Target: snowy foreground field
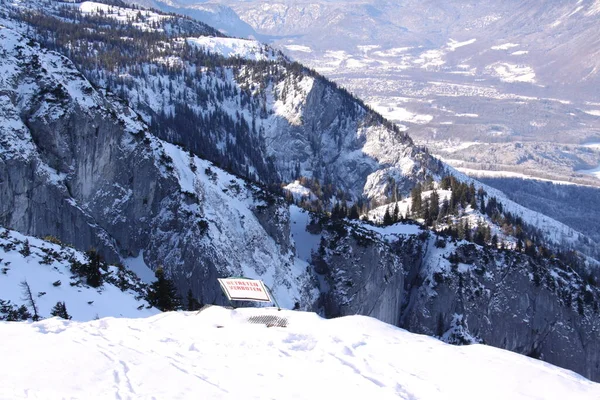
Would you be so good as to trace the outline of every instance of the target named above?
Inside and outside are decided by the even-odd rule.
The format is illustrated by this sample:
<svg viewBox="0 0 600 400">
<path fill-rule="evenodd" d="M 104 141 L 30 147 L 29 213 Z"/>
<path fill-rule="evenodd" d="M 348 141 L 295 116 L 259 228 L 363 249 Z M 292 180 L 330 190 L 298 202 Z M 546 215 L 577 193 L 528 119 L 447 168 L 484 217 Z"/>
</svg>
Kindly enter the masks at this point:
<svg viewBox="0 0 600 400">
<path fill-rule="evenodd" d="M 0 399 L 279 399 L 461 399 L 600 399 L 600 386 L 566 370 L 509 352 L 481 345 L 455 347 L 425 336 L 416 335 L 367 317 L 356 316 L 325 320 L 312 313 L 263 309 L 245 309 L 231 310 L 212 306 L 199 313 L 165 313 L 146 318 L 132 319 L 105 318 L 88 322 L 73 322 L 55 318 L 36 323 L 0 323 Z M 248 322 L 249 317 L 271 313 L 288 319 L 288 327 L 269 327 Z"/>
</svg>

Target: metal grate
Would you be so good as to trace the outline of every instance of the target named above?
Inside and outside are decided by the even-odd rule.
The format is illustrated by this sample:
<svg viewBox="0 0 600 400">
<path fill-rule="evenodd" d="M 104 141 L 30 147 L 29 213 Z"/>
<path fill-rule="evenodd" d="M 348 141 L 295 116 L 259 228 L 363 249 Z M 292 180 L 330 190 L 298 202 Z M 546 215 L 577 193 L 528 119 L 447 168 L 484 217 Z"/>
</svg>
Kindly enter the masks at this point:
<svg viewBox="0 0 600 400">
<path fill-rule="evenodd" d="M 287 327 L 288 323 L 288 319 L 272 315 L 259 315 L 253 316 L 248 318 L 248 322 L 256 324 L 263 324 L 269 327 Z"/>
</svg>

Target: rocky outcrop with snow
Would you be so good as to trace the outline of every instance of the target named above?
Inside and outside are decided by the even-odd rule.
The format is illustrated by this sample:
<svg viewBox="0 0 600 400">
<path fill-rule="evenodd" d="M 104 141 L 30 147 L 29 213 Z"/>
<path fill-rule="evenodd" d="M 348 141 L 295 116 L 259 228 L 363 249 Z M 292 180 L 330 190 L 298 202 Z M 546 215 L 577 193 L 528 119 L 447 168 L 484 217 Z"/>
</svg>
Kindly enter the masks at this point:
<svg viewBox="0 0 600 400">
<path fill-rule="evenodd" d="M 97 90 L 63 56 L 44 50 L 9 28 L 1 28 L 1 64 L 3 134 L 0 144 L 0 224 L 31 235 L 42 236 L 53 235 L 83 251 L 95 247 L 108 261 L 117 262 L 143 254 L 143 260 L 152 270 L 162 264 L 184 294 L 189 289 L 204 302 L 224 302 L 215 277 L 238 275 L 261 278 L 270 285 L 284 306 L 292 308 L 296 301 L 309 308 L 316 296 L 306 272 L 306 264 L 298 263 L 289 242 L 289 212 L 280 200 L 173 145 L 160 141 L 148 133 L 145 125 L 131 110 L 116 99 Z"/>
<path fill-rule="evenodd" d="M 78 67 L 94 84 L 120 94 L 143 118 L 153 133 L 162 139 L 176 143 L 243 176 L 265 183 L 291 183 L 301 175 L 317 179 L 323 184 L 330 184 L 354 197 L 380 201 L 388 195 L 393 184 L 406 194 L 416 181 L 441 173 L 441 164 L 421 148 L 417 148 L 406 134 L 366 107 L 362 102 L 317 74 L 297 64 L 291 63 L 270 47 L 246 40 L 198 35 L 198 29 L 188 29 L 189 21 L 157 17 L 153 14 L 136 13 L 93 5 L 79 8 L 86 12 L 78 15 L 75 7 L 67 14 L 63 9 L 44 6 L 40 8 L 44 15 L 27 17 L 40 41 L 72 55 Z M 68 32 L 78 18 L 103 31 L 122 46 L 131 48 L 120 53 L 121 69 L 111 68 L 113 61 L 105 39 L 82 30 L 85 40 Z M 123 39 L 140 35 L 144 31 L 147 42 Z M 121 19 L 134 17 L 139 21 L 126 26 Z M 60 47 L 48 38 L 60 35 Z M 118 36 L 113 35 L 115 30 L 124 31 Z"/>
<path fill-rule="evenodd" d="M 313 265 L 320 279 L 323 293 L 322 304 L 325 314 L 332 317 L 357 313 L 368 315 L 415 332 L 436 336 L 454 344 L 484 343 L 541 359 L 576 371 L 594 380 L 600 379 L 599 359 L 600 291 L 567 265 L 556 260 L 540 259 L 509 251 L 496 250 L 462 241 L 455 242 L 421 229 L 415 225 L 398 224 L 383 228 L 356 222 L 333 221 L 320 224 L 320 245 L 314 245 Z M 307 224 L 310 232 L 315 232 L 315 224 Z"/>
</svg>

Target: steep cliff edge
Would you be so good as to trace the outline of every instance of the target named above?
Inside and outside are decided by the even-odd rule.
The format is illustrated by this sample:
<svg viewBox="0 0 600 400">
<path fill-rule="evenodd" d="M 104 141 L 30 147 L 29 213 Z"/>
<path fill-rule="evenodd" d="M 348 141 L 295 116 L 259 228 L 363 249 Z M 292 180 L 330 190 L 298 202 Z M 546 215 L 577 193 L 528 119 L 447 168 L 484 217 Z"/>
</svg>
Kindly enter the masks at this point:
<svg viewBox="0 0 600 400">
<path fill-rule="evenodd" d="M 313 260 L 315 271 L 323 276 L 327 285 L 323 301 L 325 313 L 332 317 L 357 313 L 372 316 L 414 332 L 430 335 L 455 344 L 484 343 L 520 353 L 571 369 L 596 381 L 600 379 L 599 340 L 600 322 L 600 292 L 594 284 L 583 280 L 573 269 L 558 260 L 533 257 L 511 251 L 496 250 L 463 241 L 454 241 L 421 229 L 415 225 L 398 224 L 385 228 L 375 227 L 358 222 L 323 222 L 321 234 L 322 240 Z"/>
<path fill-rule="evenodd" d="M 289 241 L 289 211 L 283 202 L 263 190 L 225 172 L 174 145 L 163 142 L 149 134 L 145 125 L 131 110 L 113 97 L 95 89 L 64 57 L 44 49 L 8 28 L 1 28 L 0 66 L 2 87 L 2 133 L 0 146 L 0 225 L 36 236 L 52 235 L 81 249 L 97 248 L 109 262 L 117 262 L 143 253 L 144 262 L 153 269 L 162 265 L 176 281 L 182 294 L 190 288 L 201 301 L 223 303 L 223 299 L 215 279 L 219 276 L 240 275 L 263 278 L 279 295 L 283 304 L 291 309 L 296 301 L 309 308 L 316 296 L 304 263 L 296 259 Z"/>
</svg>

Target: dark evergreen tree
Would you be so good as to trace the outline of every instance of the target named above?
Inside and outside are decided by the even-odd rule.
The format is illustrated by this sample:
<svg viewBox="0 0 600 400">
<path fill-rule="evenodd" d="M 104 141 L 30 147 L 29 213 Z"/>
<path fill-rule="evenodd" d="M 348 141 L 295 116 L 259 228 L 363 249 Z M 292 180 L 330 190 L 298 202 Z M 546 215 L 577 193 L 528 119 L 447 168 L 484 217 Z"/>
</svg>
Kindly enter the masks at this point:
<svg viewBox="0 0 600 400">
<path fill-rule="evenodd" d="M 202 304 L 199 302 L 197 300 L 193 295 L 191 288 L 189 290 L 188 288 L 187 299 L 187 310 L 190 311 L 194 311 L 198 310 L 202 308 Z"/>
<path fill-rule="evenodd" d="M 148 303 L 162 311 L 169 311 L 180 310 L 182 307 L 181 300 L 177 293 L 177 291 L 173 281 L 165 276 L 164 268 L 160 267 L 155 272 L 156 281 L 151 284 L 148 290 Z"/>
<path fill-rule="evenodd" d="M 350 208 L 348 218 L 352 220 L 358 220 L 360 216 L 358 206 L 355 204 Z"/>
<path fill-rule="evenodd" d="M 484 233 L 485 228 L 481 220 L 478 222 L 475 234 L 473 236 L 473 240 L 476 244 L 483 245 L 485 244 L 485 231 Z"/>
<path fill-rule="evenodd" d="M 22 248 L 20 251 L 21 255 L 25 256 L 23 257 L 28 257 L 31 253 L 29 241 L 26 239 L 23 243 Z"/>
<path fill-rule="evenodd" d="M 495 234 L 494 234 L 491 239 L 491 244 L 490 244 L 495 250 L 498 246 L 498 236 Z"/>
<path fill-rule="evenodd" d="M 430 208 L 430 200 L 431 199 L 427 198 L 423 201 L 422 210 L 422 215 L 424 220 L 424 224 L 427 226 L 431 226 L 433 223 L 433 221 Z"/>
<path fill-rule="evenodd" d="M 420 218 L 422 210 L 422 186 L 418 183 L 411 191 L 411 207 L 410 211 L 413 218 Z"/>
<path fill-rule="evenodd" d="M 55 316 L 57 316 L 61 318 L 69 320 L 72 318 L 68 313 L 67 311 L 65 302 L 57 302 L 56 304 L 51 311 L 50 315 Z"/>
<path fill-rule="evenodd" d="M 523 243 L 521 239 L 518 239 L 516 245 L 516 251 L 521 252 L 523 251 Z"/>
<path fill-rule="evenodd" d="M 0 321 L 25 321 L 33 317 L 24 304 L 19 307 L 12 305 L 10 301 L 0 299 Z"/>
<path fill-rule="evenodd" d="M 434 189 L 431 194 L 430 199 L 430 211 L 431 219 L 434 221 L 438 220 L 438 219 L 440 212 L 440 208 L 439 203 L 440 201 L 438 192 Z"/>
<path fill-rule="evenodd" d="M 383 218 L 383 225 L 385 226 L 389 226 L 393 224 L 394 223 L 392 219 L 392 217 L 389 211 L 389 207 L 386 207 L 386 209 Z"/>
<path fill-rule="evenodd" d="M 103 277 L 101 269 L 103 265 L 101 258 L 97 251 L 91 248 L 86 254 L 88 261 L 86 264 L 78 264 L 79 274 L 83 276 L 86 280 L 87 284 L 95 288 L 101 286 L 103 282 Z"/>
<path fill-rule="evenodd" d="M 345 214 L 343 214 L 340 205 L 337 201 L 333 208 L 331 214 L 331 218 L 336 220 L 345 217 Z"/>
<path fill-rule="evenodd" d="M 487 243 L 491 243 L 492 235 L 490 226 L 486 224 L 484 227 L 484 243 L 489 244 Z"/>
<path fill-rule="evenodd" d="M 466 220 L 465 218 L 464 225 L 464 239 L 467 241 L 471 241 L 471 230 L 470 225 L 467 218 Z"/>
</svg>

